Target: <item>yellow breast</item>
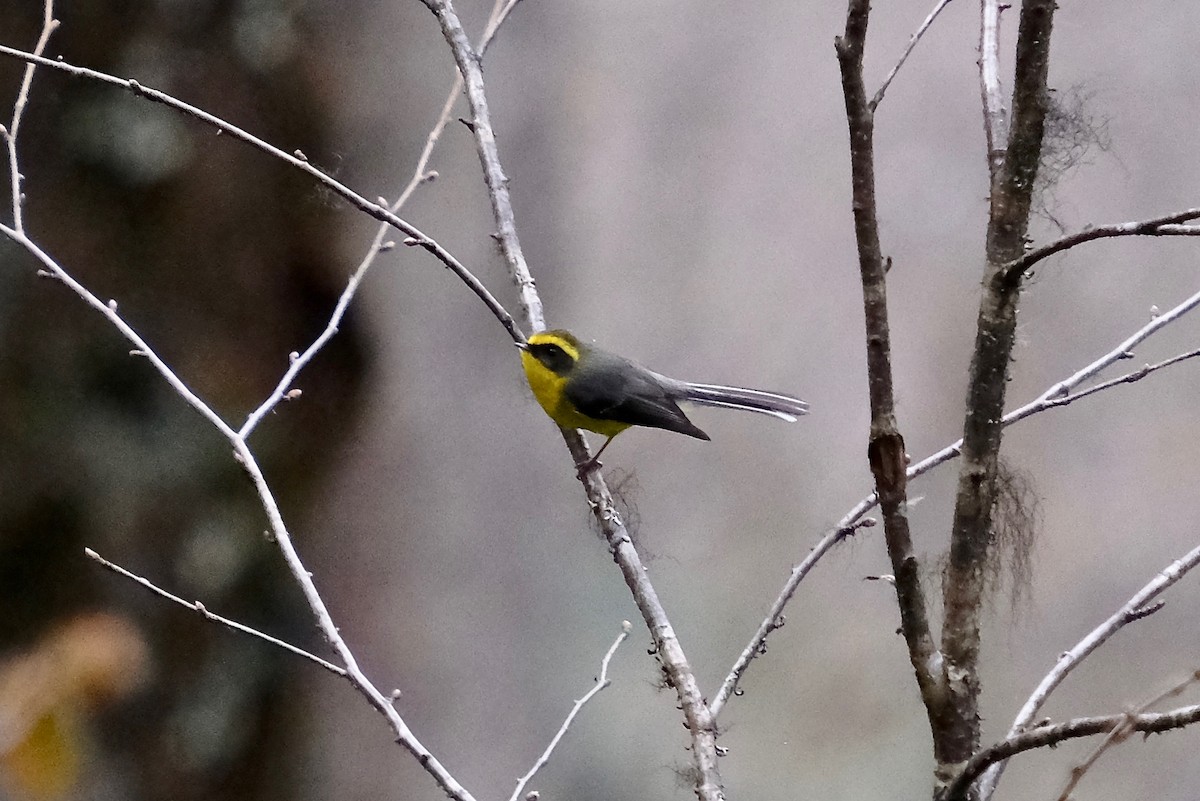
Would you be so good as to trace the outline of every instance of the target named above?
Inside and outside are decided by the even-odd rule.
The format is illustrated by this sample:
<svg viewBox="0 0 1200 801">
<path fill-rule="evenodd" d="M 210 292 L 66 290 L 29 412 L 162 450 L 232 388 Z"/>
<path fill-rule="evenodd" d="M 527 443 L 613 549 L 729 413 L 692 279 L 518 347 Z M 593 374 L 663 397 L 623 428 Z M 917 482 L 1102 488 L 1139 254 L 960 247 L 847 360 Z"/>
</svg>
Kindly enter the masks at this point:
<svg viewBox="0 0 1200 801">
<path fill-rule="evenodd" d="M 533 394 L 549 417 L 564 428 L 580 428 L 611 437 L 629 428 L 631 424 L 593 418 L 579 413 L 566 398 L 564 392 L 567 377 L 556 374 L 526 351 L 521 351 L 521 357 L 524 371 Z"/>
</svg>

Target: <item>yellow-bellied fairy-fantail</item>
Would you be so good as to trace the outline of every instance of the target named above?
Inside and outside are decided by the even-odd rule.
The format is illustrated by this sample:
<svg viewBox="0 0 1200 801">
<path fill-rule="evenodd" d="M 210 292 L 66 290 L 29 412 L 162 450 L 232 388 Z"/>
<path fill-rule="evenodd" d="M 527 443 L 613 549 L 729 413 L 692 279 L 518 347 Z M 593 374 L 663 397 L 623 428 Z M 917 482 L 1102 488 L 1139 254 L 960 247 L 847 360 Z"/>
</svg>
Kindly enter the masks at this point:
<svg viewBox="0 0 1200 801">
<path fill-rule="evenodd" d="M 597 465 L 600 454 L 616 435 L 633 426 L 662 428 L 705 440 L 710 437 L 690 421 L 678 405 L 679 401 L 757 412 L 791 422 L 807 412 L 807 403 L 794 397 L 752 389 L 685 382 L 656 373 L 627 359 L 581 341 L 565 330 L 550 330 L 532 334 L 526 343 L 519 343 L 525 373 L 534 395 L 547 414 L 558 424 L 566 428 L 581 428 L 609 437 L 593 459 L 580 467 L 581 473 Z"/>
</svg>

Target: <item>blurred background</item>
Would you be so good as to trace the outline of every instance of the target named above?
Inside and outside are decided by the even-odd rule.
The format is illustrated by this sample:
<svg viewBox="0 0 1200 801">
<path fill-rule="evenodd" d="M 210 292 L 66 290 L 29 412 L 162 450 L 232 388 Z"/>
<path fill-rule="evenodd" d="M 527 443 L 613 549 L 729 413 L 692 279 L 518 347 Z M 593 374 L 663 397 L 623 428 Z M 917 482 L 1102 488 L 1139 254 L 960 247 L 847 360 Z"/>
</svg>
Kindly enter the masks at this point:
<svg viewBox="0 0 1200 801">
<path fill-rule="evenodd" d="M 702 688 L 713 693 L 796 562 L 870 488 L 861 306 L 850 214 L 845 122 L 832 40 L 843 24 L 844 3 L 523 2 L 487 56 L 488 89 L 522 239 L 550 320 L 673 376 L 798 393 L 814 411 L 794 427 L 753 416 L 696 411 L 710 444 L 651 430 L 626 433 L 604 458 Z M 4 799 L 433 798 L 441 794 L 352 688 L 317 669 L 155 598 L 82 557 L 87 546 L 190 600 L 315 650 L 324 647 L 271 542 L 253 492 L 225 445 L 102 321 L 5 240 L 0 248 L 0 706 Z M 302 400 L 281 406 L 251 438 L 302 552 L 346 639 L 422 740 L 479 799 L 506 797 L 592 680 L 624 618 L 636 629 L 612 665 L 613 685 L 588 707 L 534 787 L 547 799 L 688 798 L 686 737 L 625 586 L 594 530 L 560 436 L 529 395 L 508 336 L 461 284 L 425 254 L 400 248 L 372 268 L 338 337 L 301 376 Z M 112 89 L 39 71 L 21 140 L 30 235 L 99 296 L 116 298 L 127 320 L 230 422 L 243 420 L 319 330 L 369 241 L 374 225 L 293 171 L 196 123 Z M 367 196 L 395 197 L 409 177 L 454 75 L 433 16 L 418 2 L 83 0 L 64 5 L 49 54 L 161 88 L 308 158 Z M 997 739 L 1055 658 L 1197 541 L 1200 368 L 1189 363 L 1009 429 L 1004 452 L 1042 499 L 1030 596 L 1014 607 L 1002 591 L 988 614 L 983 660 L 985 739 Z M 933 759 L 890 588 L 862 577 L 889 570 L 877 528 L 831 553 L 802 586 L 787 617 L 721 717 L 729 798 L 927 798 Z M 892 85 L 876 117 L 880 215 L 887 256 L 900 424 L 915 459 L 958 438 L 982 263 L 987 187 L 976 65 L 977 4 L 949 6 Z M 1036 237 L 1197 206 L 1198 6 L 1104 1 L 1060 8 L 1050 68 L 1073 166 L 1042 192 Z M 1106 241 L 1045 262 L 1026 290 L 1009 405 L 1021 403 L 1106 352 L 1151 317 L 1200 289 L 1195 243 L 1185 240 Z M 1122 632 L 1057 691 L 1044 713 L 1056 717 L 1115 712 L 1151 697 L 1198 667 L 1200 589 L 1185 579 L 1158 614 Z M 419 190 L 403 214 L 450 249 L 515 311 L 469 131 L 452 123 L 432 161 L 441 178 Z M 1198 730 L 1123 745 L 1093 769 L 1079 790 L 1094 799 L 1196 798 Z M 934 597 L 952 504 L 953 467 L 915 482 L 913 524 Z M 874 9 L 866 70 L 870 90 L 884 77 L 933 3 L 900 2 Z M 1057 791 L 1092 744 L 1074 743 L 1016 760 L 997 798 L 1044 797 Z M 42 12 L 34 0 L 0 0 L 3 44 L 31 48 Z M 1138 349 L 1131 368 L 1197 347 L 1200 316 L 1177 323 Z M 0 60 L 2 107 L 14 98 L 22 65 Z M 481 31 L 490 2 L 459 2 L 468 30 Z M 1018 16 L 1007 11 L 1002 37 L 1006 77 Z"/>
</svg>

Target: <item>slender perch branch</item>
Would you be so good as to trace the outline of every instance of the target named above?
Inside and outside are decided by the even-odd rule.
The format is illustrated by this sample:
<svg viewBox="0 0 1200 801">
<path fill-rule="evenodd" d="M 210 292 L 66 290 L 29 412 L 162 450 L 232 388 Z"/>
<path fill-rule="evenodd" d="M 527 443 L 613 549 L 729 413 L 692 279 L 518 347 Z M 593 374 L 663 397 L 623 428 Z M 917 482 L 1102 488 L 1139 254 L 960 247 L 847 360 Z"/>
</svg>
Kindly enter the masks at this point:
<svg viewBox="0 0 1200 801">
<path fill-rule="evenodd" d="M 290 365 L 272 393 L 246 420 L 239 432 L 242 437 L 248 437 L 265 416 L 284 399 L 297 375 L 337 332 L 341 321 L 361 282 L 379 254 L 394 247 L 394 243 L 384 241 L 391 226 L 388 222 L 381 222 L 367 251 L 338 300 L 326 328 L 308 348 L 292 357 Z M 410 179 L 398 198 L 388 208 L 396 215 L 418 187 L 437 175 L 427 169 L 433 152 L 450 117 L 454 105 L 462 89 L 462 77 L 456 70 L 454 82 L 437 120 L 427 136 L 426 141 Z M 501 27 L 520 0 L 497 0 L 486 30 L 481 38 L 479 49 L 481 54 L 486 51 Z"/>
<path fill-rule="evenodd" d="M 667 679 L 677 693 L 691 739 L 691 748 L 697 775 L 695 790 L 701 801 L 722 801 L 724 797 L 718 764 L 716 721 L 703 697 L 686 656 L 600 472 L 592 471 L 582 478 L 589 505 L 651 635 Z M 533 331 L 545 328 L 542 302 L 521 252 L 505 176 L 500 163 L 488 107 L 479 56 L 471 48 L 450 0 L 421 0 L 436 16 L 464 79 L 472 114 L 471 128 L 474 133 L 500 241 L 511 276 L 518 287 L 526 323 Z M 562 435 L 575 464 L 581 464 L 591 457 L 582 433 L 563 429 Z"/>
</svg>

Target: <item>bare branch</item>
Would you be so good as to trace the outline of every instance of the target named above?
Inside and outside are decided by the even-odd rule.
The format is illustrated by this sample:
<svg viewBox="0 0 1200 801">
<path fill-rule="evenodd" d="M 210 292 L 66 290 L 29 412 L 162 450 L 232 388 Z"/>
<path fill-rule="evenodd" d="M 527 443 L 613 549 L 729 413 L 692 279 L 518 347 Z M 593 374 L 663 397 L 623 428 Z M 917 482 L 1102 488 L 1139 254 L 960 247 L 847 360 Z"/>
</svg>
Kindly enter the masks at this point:
<svg viewBox="0 0 1200 801">
<path fill-rule="evenodd" d="M 486 28 L 476 49 L 481 59 L 485 54 L 499 29 L 507 20 L 509 16 L 520 2 L 520 0 L 496 0 Z"/>
<path fill-rule="evenodd" d="M 715 720 L 702 695 L 692 669 L 600 472 L 592 471 L 581 477 L 588 503 L 650 633 L 667 680 L 676 691 L 692 741 L 691 748 L 697 773 L 695 790 L 701 801 L 720 801 L 724 798 L 719 771 Z M 491 125 L 479 56 L 472 49 L 448 0 L 422 0 L 437 18 L 464 80 L 472 115 L 471 122 L 506 263 L 519 291 L 526 324 L 534 331 L 545 327 L 542 303 L 519 246 L 508 190 Z M 581 431 L 560 430 L 575 465 L 585 463 L 591 456 Z"/>
<path fill-rule="evenodd" d="M 520 245 L 506 176 L 500 162 L 495 134 L 492 125 L 480 62 L 482 57 L 473 49 L 449 0 L 421 0 L 437 18 L 464 81 L 471 114 L 471 124 L 497 228 L 496 235 L 510 272 L 516 282 L 523 311 L 535 331 L 544 328 L 544 315 L 541 302 Z"/>
<path fill-rule="evenodd" d="M 768 636 L 784 624 L 783 609 L 793 596 L 800 583 L 816 563 L 834 546 L 863 528 L 874 526 L 876 521 L 870 517 L 864 520 L 850 520 L 843 518 L 839 525 L 825 535 L 810 552 L 802 562 L 795 566 L 783 588 L 748 644 L 742 651 L 709 705 L 714 718 L 718 716 L 724 705 L 737 690 L 740 680 L 754 658 L 764 652 Z"/>
<path fill-rule="evenodd" d="M 392 225 L 382 222 L 358 267 L 349 280 L 338 301 L 325 329 L 303 353 L 294 354 L 289 367 L 272 393 L 247 419 L 238 433 L 244 438 L 248 437 L 263 418 L 284 398 L 296 376 L 338 331 L 338 327 L 363 278 L 380 253 L 392 249 L 393 244 L 384 240 Z M 436 122 L 428 135 L 412 176 L 399 197 L 388 209 L 396 215 L 419 186 L 434 179 L 438 173 L 427 170 L 433 151 L 451 115 L 462 86 L 462 76 L 456 72 L 455 80 Z M 480 52 L 485 51 L 519 0 L 497 0 L 487 30 L 481 39 Z"/>
<path fill-rule="evenodd" d="M 1018 713 L 1009 730 L 1008 737 L 1014 737 L 1029 726 L 1050 695 L 1082 661 L 1095 651 L 1126 625 L 1145 616 L 1143 611 L 1150 602 L 1200 564 L 1200 545 L 1163 570 L 1146 584 L 1112 615 L 1070 649 L 1060 655 L 1055 666 L 1041 681 Z M 999 761 L 988 769 L 980 781 L 979 798 L 985 801 L 991 797 L 1004 769 L 1005 761 Z"/>
<path fill-rule="evenodd" d="M 1132 723 L 1136 715 L 1143 713 L 1165 700 L 1182 694 L 1187 688 L 1200 679 L 1200 671 L 1196 671 L 1182 682 L 1144 703 L 1131 712 L 1126 714 L 1124 723 L 1111 730 L 1088 756 L 1084 761 L 1072 768 L 1069 778 L 1057 801 L 1070 801 L 1071 794 L 1086 773 L 1108 749 L 1124 741 L 1133 733 Z"/>
<path fill-rule="evenodd" d="M 85 554 L 90 558 L 109 570 L 131 580 L 157 595 L 198 613 L 206 619 L 223 625 L 236 631 L 255 637 L 272 645 L 309 660 L 340 677 L 346 678 L 346 671 L 340 667 L 296 646 L 238 622 L 211 612 L 200 601 L 190 602 L 159 587 L 148 580 L 102 557 L 91 548 L 85 548 Z"/>
<path fill-rule="evenodd" d="M 967 801 L 971 783 L 992 764 L 1032 749 L 1053 746 L 1066 740 L 1108 733 L 1119 727 L 1128 725 L 1131 730 L 1145 734 L 1160 733 L 1184 727 L 1200 721 L 1200 705 L 1193 705 L 1161 713 L 1117 714 L 1100 717 L 1077 718 L 1063 723 L 1043 725 L 1004 740 L 981 750 L 970 758 L 963 770 L 947 787 L 940 801 Z"/>
<path fill-rule="evenodd" d="M 994 545 L 993 517 L 999 490 L 999 460 L 1008 377 L 1015 340 L 1020 281 L 1003 281 L 1005 264 L 1023 253 L 1049 103 L 1047 82 L 1055 0 L 1023 0 L 1017 41 L 1011 128 L 1003 160 L 992 179 L 986 247 L 987 260 L 977 318 L 976 335 L 968 376 L 962 444 L 949 549 L 942 584 L 943 621 L 941 643 L 941 673 L 948 695 L 941 727 L 944 737 L 935 772 L 939 785 L 950 779 L 978 747 L 980 734 L 978 655 L 980 643 L 980 616 L 987 575 L 985 565 Z"/>
<path fill-rule="evenodd" d="M 24 231 L 23 211 L 24 197 L 17 153 L 17 138 L 27 103 L 36 67 L 35 63 L 28 63 L 25 70 L 14 106 L 11 120 L 7 128 L 0 127 L 0 137 L 5 140 L 8 157 L 12 203 L 13 228 L 18 231 Z M 60 23 L 54 19 L 53 0 L 45 0 L 41 33 L 33 51 L 34 55 L 41 56 L 48 44 L 50 36 Z"/>
<path fill-rule="evenodd" d="M 853 212 L 864 307 L 867 372 L 871 417 L 868 444 L 868 457 L 882 511 L 885 539 L 896 580 L 895 587 L 900 610 L 901 626 L 921 696 L 934 729 L 935 751 L 942 693 L 936 671 L 937 651 L 929 624 L 927 606 L 909 530 L 905 445 L 896 422 L 886 287 L 886 269 L 881 250 L 876 208 L 873 141 L 873 114 L 865 94 L 862 65 L 870 8 L 869 0 L 849 0 L 845 32 L 835 40 L 849 130 Z"/>
<path fill-rule="evenodd" d="M 585 695 L 578 699 L 547 747 L 531 768 L 518 782 L 508 801 L 518 801 L 525 788 L 532 779 L 548 762 L 554 751 L 581 710 L 592 698 L 611 684 L 607 676 L 610 662 L 617 650 L 628 636 L 632 628 L 630 621 L 623 621 L 621 632 L 602 658 L 600 674 L 594 685 Z"/>
<path fill-rule="evenodd" d="M 1034 400 L 1010 412 L 1002 418 L 1005 427 L 1044 411 L 1068 405 L 1075 401 L 1122 384 L 1134 383 L 1157 371 L 1200 356 L 1200 349 L 1174 356 L 1072 394 L 1075 387 L 1098 374 L 1116 361 L 1127 359 L 1136 345 L 1200 305 L 1200 292 L 1166 312 L 1159 315 L 1104 355 L 1064 380 L 1055 383 Z M 766 617 L 740 656 L 712 702 L 714 714 L 725 704 L 753 657 L 761 652 L 767 637 L 779 626 L 774 623 L 782 618 L 784 608 L 793 596 L 800 582 L 823 556 L 838 542 L 859 526 L 874 525 L 874 520 L 862 518 L 879 503 L 873 492 L 861 500 L 843 516 L 841 520 L 820 539 L 807 556 L 792 572 Z M 962 440 L 960 439 L 908 467 L 908 479 L 912 480 L 961 455 Z"/>
<path fill-rule="evenodd" d="M 268 519 L 273 537 L 283 556 L 289 570 L 298 584 L 323 634 L 343 661 L 347 679 L 389 722 L 399 744 L 409 751 L 431 775 L 442 790 L 457 801 L 473 801 L 473 797 L 419 741 L 390 702 L 361 671 L 351 651 L 339 633 L 316 587 L 311 574 L 299 558 L 276 501 L 255 458 L 246 441 L 189 388 L 118 314 L 116 302 L 104 303 L 69 274 L 24 234 L 1 224 L 0 231 L 29 252 L 44 265 L 46 271 L 66 285 L 90 306 L 103 314 L 134 347 L 131 353 L 147 359 L 179 395 L 217 429 L 233 446 L 234 456 L 250 477 Z"/>
<path fill-rule="evenodd" d="M 994 182 L 1004 159 L 1008 136 L 1008 118 L 1000 79 L 999 52 L 1000 0 L 981 0 L 980 50 L 979 71 L 989 173 Z"/>
<path fill-rule="evenodd" d="M 898 61 L 886 77 L 868 105 L 871 112 L 875 111 L 881 102 L 888 87 L 926 32 L 931 26 L 937 17 L 952 0 L 938 0 L 938 2 L 922 24 L 912 36 Z"/>
<path fill-rule="evenodd" d="M 288 153 L 222 119 L 160 91 L 143 85 L 134 80 L 127 80 L 94 70 L 44 58 L 31 53 L 0 45 L 0 54 L 62 71 L 72 76 L 89 79 L 128 90 L 138 96 L 184 113 L 210 125 L 222 133 L 252 146 L 306 173 L 356 208 L 376 219 L 386 223 L 408 235 L 403 244 L 423 248 L 433 255 L 460 278 L 507 330 L 514 341 L 524 341 L 524 336 L 509 313 L 476 277 L 438 242 L 395 214 L 383 203 L 373 203 L 309 163 L 305 157 Z"/>
<path fill-rule="evenodd" d="M 1033 249 L 1004 266 L 1005 273 L 1011 278 L 1027 271 L 1034 265 L 1050 256 L 1084 243 L 1106 238 L 1130 236 L 1200 236 L 1200 227 L 1177 225 L 1181 223 L 1200 218 L 1200 208 L 1193 208 L 1149 220 L 1092 227 L 1061 238 L 1044 246 Z"/>
</svg>

